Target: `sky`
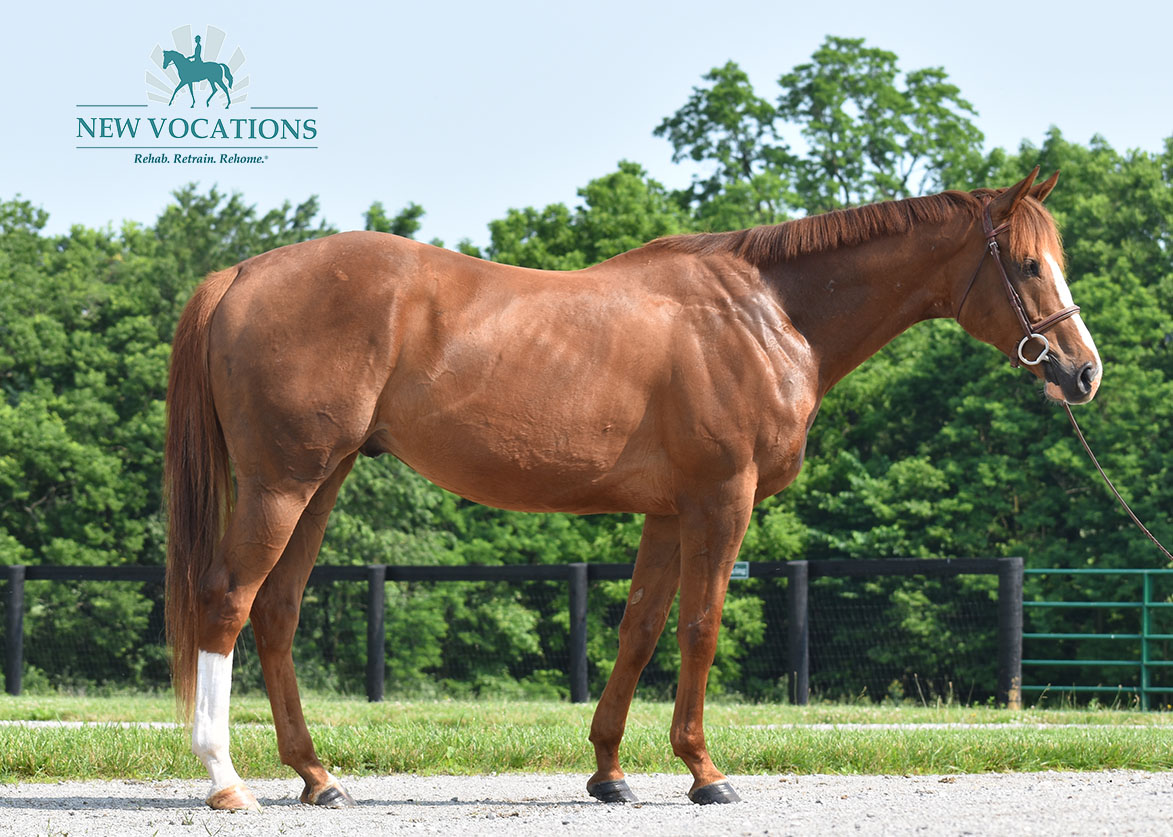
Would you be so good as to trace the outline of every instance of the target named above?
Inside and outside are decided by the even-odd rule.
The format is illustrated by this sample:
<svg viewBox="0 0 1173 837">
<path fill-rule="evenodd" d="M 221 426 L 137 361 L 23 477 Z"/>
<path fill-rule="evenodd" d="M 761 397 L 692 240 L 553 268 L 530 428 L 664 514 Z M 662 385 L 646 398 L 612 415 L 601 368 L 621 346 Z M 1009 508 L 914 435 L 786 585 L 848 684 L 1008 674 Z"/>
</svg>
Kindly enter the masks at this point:
<svg viewBox="0 0 1173 837">
<path fill-rule="evenodd" d="M 914 0 L 838 0 L 834 3 L 599 0 L 580 4 L 507 0 L 500 2 L 232 2 L 53 2 L 9 4 L 0 61 L 7 83 L 0 132 L 0 201 L 19 196 L 50 212 L 49 233 L 66 232 L 72 224 L 119 228 L 125 219 L 150 225 L 169 201 L 171 191 L 189 182 L 241 194 L 261 211 L 318 195 L 324 219 L 339 229 L 362 228 L 364 211 L 377 199 L 392 213 L 412 200 L 427 210 L 418 238 L 488 243 L 487 223 L 514 208 L 578 202 L 577 189 L 631 159 L 668 187 L 684 187 L 696 169 L 671 162 L 671 146 L 651 131 L 684 104 L 707 70 L 733 59 L 747 71 L 759 96 L 776 99 L 778 77 L 809 58 L 827 35 L 857 37 L 896 54 L 903 70 L 940 66 L 977 110 L 987 149 L 1040 143 L 1053 125 L 1069 140 L 1084 143 L 1099 133 L 1116 149 L 1158 151 L 1173 133 L 1173 90 L 1168 32 L 1173 31 L 1173 5 L 1131 0 L 1102 4 L 1040 0 L 980 4 Z M 148 105 L 146 77 L 155 46 L 171 47 L 174 29 L 206 34 L 210 25 L 226 33 L 223 60 L 237 47 L 244 56 L 236 74 L 245 98 L 223 111 L 223 96 L 209 108 L 180 91 L 174 103 L 116 112 L 155 118 L 258 117 L 260 107 L 313 107 L 282 115 L 315 119 L 314 147 L 273 149 L 264 164 L 135 164 L 132 150 L 80 148 L 78 119 L 108 112 L 78 108 L 78 104 Z"/>
</svg>

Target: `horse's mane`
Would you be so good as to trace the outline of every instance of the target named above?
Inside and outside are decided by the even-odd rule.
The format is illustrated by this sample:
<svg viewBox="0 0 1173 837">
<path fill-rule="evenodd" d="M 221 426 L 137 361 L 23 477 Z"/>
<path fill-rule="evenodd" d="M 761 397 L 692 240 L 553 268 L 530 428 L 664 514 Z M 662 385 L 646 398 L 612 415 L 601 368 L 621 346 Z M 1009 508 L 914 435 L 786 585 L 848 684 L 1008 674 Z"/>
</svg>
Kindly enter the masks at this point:
<svg viewBox="0 0 1173 837">
<path fill-rule="evenodd" d="M 980 189 L 973 192 L 949 191 L 938 194 L 836 210 L 774 225 L 728 232 L 675 235 L 654 240 L 647 246 L 700 255 L 730 252 L 761 268 L 840 247 L 857 245 L 877 238 L 902 234 L 921 223 L 941 224 L 959 210 L 978 215 L 985 199 L 996 196 L 1005 190 Z M 1010 256 L 1018 261 L 1053 249 L 1059 235 L 1054 221 L 1039 201 L 1026 196 L 1013 214 L 1010 232 Z M 1061 247 L 1055 256 L 1061 258 Z"/>
</svg>

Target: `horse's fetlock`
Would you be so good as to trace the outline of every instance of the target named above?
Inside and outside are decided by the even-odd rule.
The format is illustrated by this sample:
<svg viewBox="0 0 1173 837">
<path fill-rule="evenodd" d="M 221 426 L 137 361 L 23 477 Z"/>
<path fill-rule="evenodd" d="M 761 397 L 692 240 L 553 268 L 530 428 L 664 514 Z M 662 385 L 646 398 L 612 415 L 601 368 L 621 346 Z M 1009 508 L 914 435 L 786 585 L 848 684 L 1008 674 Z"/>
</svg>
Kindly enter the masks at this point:
<svg viewBox="0 0 1173 837">
<path fill-rule="evenodd" d="M 697 756 L 705 751 L 705 743 L 703 731 L 686 726 L 679 730 L 673 729 L 670 734 L 670 742 L 675 755 L 686 760 Z"/>
</svg>

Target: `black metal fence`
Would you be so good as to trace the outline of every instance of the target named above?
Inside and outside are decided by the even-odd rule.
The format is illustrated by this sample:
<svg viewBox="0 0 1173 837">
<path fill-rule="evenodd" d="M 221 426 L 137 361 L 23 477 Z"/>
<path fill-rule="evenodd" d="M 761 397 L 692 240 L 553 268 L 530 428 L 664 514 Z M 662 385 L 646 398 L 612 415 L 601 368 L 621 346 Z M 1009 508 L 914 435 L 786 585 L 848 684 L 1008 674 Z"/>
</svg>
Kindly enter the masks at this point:
<svg viewBox="0 0 1173 837">
<path fill-rule="evenodd" d="M 731 581 L 730 602 L 749 601 L 762 617 L 764 636 L 754 637 L 754 652 L 741 662 L 743 681 L 763 684 L 754 694 L 770 696 L 780 688 L 793 703 L 806 704 L 812 692 L 829 697 L 919 697 L 949 693 L 961 701 L 975 694 L 994 695 L 1002 705 L 1020 706 L 1023 562 L 1019 557 L 994 559 L 906 559 L 767 562 L 744 565 L 748 581 Z M 564 589 L 565 600 L 548 598 L 544 608 L 548 616 L 563 606 L 556 628 L 544 624 L 542 632 L 563 631 L 564 653 L 541 664 L 555 669 L 572 701 L 585 702 L 606 676 L 591 661 L 588 645 L 608 642 L 613 652 L 624 595 L 591 596 L 607 582 L 630 580 L 633 564 L 574 564 L 554 565 L 436 566 L 319 566 L 312 572 L 309 585 L 329 590 L 342 583 L 365 583 L 365 691 L 371 701 L 383 700 L 388 669 L 411 640 L 411 632 L 392 632 L 386 616 L 412 618 L 387 601 L 388 586 L 477 582 L 519 586 L 536 583 Z M 96 567 L 32 565 L 0 568 L 7 582 L 4 630 L 6 690 L 19 695 L 26 661 L 26 583 L 138 582 L 160 592 L 165 572 L 158 566 Z M 901 661 L 913 636 L 898 623 L 932 617 L 934 628 L 915 641 L 934 646 L 915 650 L 921 671 Z M 652 664 L 640 684 L 669 696 L 675 667 Z M 147 630 L 158 647 L 151 660 L 163 660 L 158 617 Z M 961 587 L 960 576 L 988 576 L 989 582 Z M 911 594 L 903 579 L 922 578 Z M 726 606 L 726 616 L 735 620 L 737 607 Z M 328 626 L 318 634 L 339 633 L 338 626 Z"/>
</svg>

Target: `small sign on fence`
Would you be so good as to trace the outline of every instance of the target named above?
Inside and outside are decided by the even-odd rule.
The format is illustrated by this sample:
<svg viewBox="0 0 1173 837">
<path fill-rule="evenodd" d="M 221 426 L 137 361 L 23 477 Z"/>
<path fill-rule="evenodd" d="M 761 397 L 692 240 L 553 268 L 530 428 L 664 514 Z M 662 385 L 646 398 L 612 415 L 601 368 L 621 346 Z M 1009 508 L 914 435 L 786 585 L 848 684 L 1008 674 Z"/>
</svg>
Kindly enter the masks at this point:
<svg viewBox="0 0 1173 837">
<path fill-rule="evenodd" d="M 748 579 L 750 576 L 750 562 L 746 561 L 739 561 L 734 563 L 730 579 Z"/>
</svg>

